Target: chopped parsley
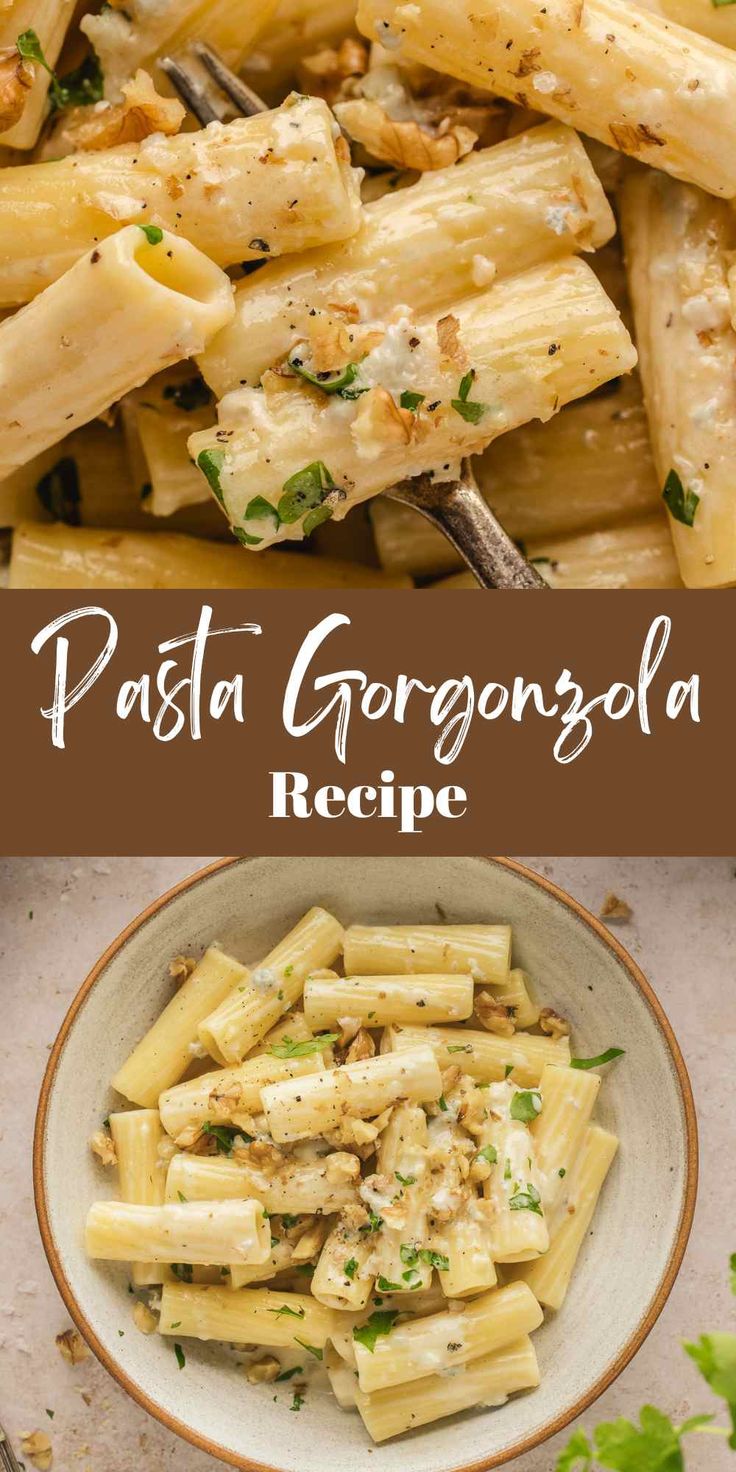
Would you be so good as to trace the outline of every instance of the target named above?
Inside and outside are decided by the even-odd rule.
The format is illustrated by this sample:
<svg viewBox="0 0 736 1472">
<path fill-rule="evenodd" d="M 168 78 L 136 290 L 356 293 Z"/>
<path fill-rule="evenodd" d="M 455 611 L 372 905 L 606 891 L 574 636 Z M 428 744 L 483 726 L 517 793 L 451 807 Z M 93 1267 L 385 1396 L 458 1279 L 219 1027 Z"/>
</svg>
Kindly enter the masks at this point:
<svg viewBox="0 0 736 1472">
<path fill-rule="evenodd" d="M 415 1268 L 416 1264 L 420 1261 L 426 1265 L 442 1271 L 449 1271 L 449 1258 L 445 1255 L 428 1248 L 418 1248 L 410 1243 L 403 1243 L 400 1247 L 400 1259 L 408 1268 Z"/>
<path fill-rule="evenodd" d="M 448 1108 L 447 1102 L 444 1094 L 441 1094 L 438 1100 L 438 1105 L 441 1111 L 447 1112 Z"/>
<path fill-rule="evenodd" d="M 269 1051 L 273 1056 L 282 1059 L 286 1059 L 309 1056 L 318 1052 L 325 1047 L 339 1040 L 339 1034 L 326 1033 L 313 1038 L 298 1041 L 285 1036 L 281 1041 L 270 1046 Z"/>
<path fill-rule="evenodd" d="M 360 1235 L 368 1235 L 378 1231 L 383 1225 L 383 1219 L 372 1210 L 369 1212 L 369 1218 L 368 1222 L 359 1228 Z"/>
<path fill-rule="evenodd" d="M 281 1213 L 281 1221 L 285 1230 L 288 1230 L 296 1225 L 300 1219 L 299 1214 Z"/>
<path fill-rule="evenodd" d="M 625 1054 L 625 1050 L 614 1047 L 596 1057 L 587 1059 L 577 1058 L 571 1059 L 569 1066 L 579 1070 L 588 1070 L 598 1066 L 601 1066 Z"/>
<path fill-rule="evenodd" d="M 303 1348 L 310 1354 L 319 1361 L 323 1361 L 323 1351 L 320 1347 L 313 1346 L 295 1336 L 295 1342 Z"/>
<path fill-rule="evenodd" d="M 458 398 L 451 400 L 451 407 L 467 422 L 477 425 L 486 413 L 488 408 L 486 404 L 469 400 L 469 395 L 476 376 L 475 370 L 471 369 L 461 380 L 458 391 Z"/>
<path fill-rule="evenodd" d="M 388 1311 L 384 1310 L 374 1312 L 364 1325 L 353 1327 L 353 1339 L 371 1353 L 374 1353 L 378 1338 L 389 1334 L 397 1316 L 397 1311 Z"/>
<path fill-rule="evenodd" d="M 186 1203 L 187 1199 L 185 1195 L 179 1190 L 177 1192 L 178 1198 L 181 1203 Z"/>
<path fill-rule="evenodd" d="M 416 1177 L 412 1175 L 408 1176 L 402 1175 L 399 1171 L 395 1171 L 394 1173 L 397 1180 L 402 1186 L 408 1187 L 416 1183 Z"/>
<path fill-rule="evenodd" d="M 662 497 L 670 513 L 674 519 L 689 527 L 693 526 L 696 512 L 701 498 L 693 491 L 684 487 L 681 479 L 675 470 L 671 470 L 666 479 Z"/>
<path fill-rule="evenodd" d="M 290 1407 L 290 1411 L 299 1412 L 304 1403 L 304 1396 L 297 1391 L 295 1391 L 293 1397 L 292 1403 Z"/>
<path fill-rule="evenodd" d="M 215 1140 L 218 1152 L 227 1155 L 231 1155 L 235 1138 L 243 1132 L 234 1127 L 212 1124 L 207 1120 L 202 1126 L 202 1132 Z M 242 1135 L 244 1139 L 250 1138 Z"/>
<path fill-rule="evenodd" d="M 411 1268 L 402 1273 L 402 1279 L 412 1290 L 420 1287 L 421 1283 L 421 1278 L 419 1273 L 413 1268 Z"/>
<path fill-rule="evenodd" d="M 353 1280 L 358 1268 L 358 1261 L 353 1257 L 344 1263 L 344 1274 L 348 1279 Z"/>
<path fill-rule="evenodd" d="M 185 1367 L 186 1361 L 185 1355 L 181 1345 L 177 1342 L 175 1342 L 173 1347 L 179 1369 L 180 1371 Z"/>
<path fill-rule="evenodd" d="M 28 29 L 17 37 L 16 46 L 20 56 L 39 65 L 47 72 L 51 79 L 49 95 L 52 110 L 59 110 L 74 106 L 87 105 L 103 100 L 104 80 L 98 57 L 93 52 L 76 68 L 60 79 L 46 59 L 38 36 L 34 29 Z"/>
<path fill-rule="evenodd" d="M 542 1216 L 540 1192 L 529 1182 L 525 1191 L 517 1191 L 515 1195 L 510 1198 L 509 1203 L 510 1210 L 528 1210 Z"/>
<path fill-rule="evenodd" d="M 294 524 L 304 515 L 304 530 L 307 535 L 307 523 L 311 518 L 310 532 L 317 523 L 310 514 L 318 511 L 326 513 L 319 519 L 326 520 L 332 514 L 331 509 L 323 506 L 326 496 L 337 487 L 330 472 L 322 461 L 314 461 L 284 481 L 278 507 L 278 513 L 282 522 L 286 524 Z"/>
<path fill-rule="evenodd" d="M 293 974 L 294 969 L 294 965 L 290 963 L 284 970 L 283 975 L 286 980 Z"/>
<path fill-rule="evenodd" d="M 510 1076 L 514 1069 L 515 1064 L 511 1063 L 507 1063 L 505 1066 L 504 1075 L 504 1079 L 507 1080 Z"/>
<path fill-rule="evenodd" d="M 382 1275 L 378 1276 L 377 1283 L 378 1288 L 381 1293 L 390 1293 L 402 1291 L 402 1285 L 397 1283 L 392 1282 Z"/>
<path fill-rule="evenodd" d="M 510 1107 L 510 1117 L 518 1122 L 527 1123 L 533 1122 L 542 1111 L 542 1098 L 539 1090 L 519 1090 L 512 1099 Z"/>
<path fill-rule="evenodd" d="M 58 461 L 41 477 L 36 486 L 36 494 L 45 511 L 56 520 L 70 526 L 77 526 L 81 524 L 81 498 L 78 469 L 75 459 L 70 456 L 64 456 Z"/>
<path fill-rule="evenodd" d="M 283 1370 L 275 1377 L 275 1383 L 287 1381 L 293 1378 L 297 1374 L 303 1373 L 303 1366 L 298 1365 L 289 1369 Z"/>
<path fill-rule="evenodd" d="M 408 390 L 404 390 L 401 394 L 400 399 L 400 407 L 416 413 L 423 402 L 425 401 L 426 395 Z"/>
<path fill-rule="evenodd" d="M 204 475 L 210 487 L 220 503 L 224 507 L 224 498 L 220 478 L 225 458 L 225 450 L 215 448 L 202 450 L 197 457 L 197 465 Z"/>
<path fill-rule="evenodd" d="M 352 400 L 367 392 L 367 387 L 352 387 L 359 374 L 358 364 L 350 362 L 342 369 L 331 372 L 313 372 L 306 367 L 302 358 L 293 352 L 288 361 L 289 366 L 308 383 L 328 395 L 333 395 Z"/>
<path fill-rule="evenodd" d="M 448 1045 L 446 1050 L 448 1054 L 453 1054 L 459 1052 L 472 1052 L 472 1045 L 467 1044 L 463 1045 L 457 1045 Z"/>
<path fill-rule="evenodd" d="M 147 225 L 139 224 L 138 228 L 144 233 L 149 244 L 154 246 L 162 242 L 163 238 L 163 232 L 160 227 L 153 225 Z"/>
<path fill-rule="evenodd" d="M 256 520 L 260 521 L 270 518 L 274 523 L 274 531 L 278 531 L 281 524 L 281 519 L 277 510 L 267 499 L 261 496 L 256 496 L 250 500 L 244 513 L 243 520 L 245 522 Z M 262 544 L 263 538 L 238 529 L 236 534 L 243 544 L 256 546 Z"/>
<path fill-rule="evenodd" d="M 303 1320 L 305 1316 L 305 1309 L 301 1305 L 296 1311 L 286 1304 L 282 1304 L 279 1308 L 267 1310 L 276 1317 L 284 1317 L 288 1316 Z"/>
<path fill-rule="evenodd" d="M 479 1150 L 476 1158 L 484 1159 L 490 1165 L 496 1164 L 498 1160 L 497 1148 L 490 1143 Z"/>
</svg>

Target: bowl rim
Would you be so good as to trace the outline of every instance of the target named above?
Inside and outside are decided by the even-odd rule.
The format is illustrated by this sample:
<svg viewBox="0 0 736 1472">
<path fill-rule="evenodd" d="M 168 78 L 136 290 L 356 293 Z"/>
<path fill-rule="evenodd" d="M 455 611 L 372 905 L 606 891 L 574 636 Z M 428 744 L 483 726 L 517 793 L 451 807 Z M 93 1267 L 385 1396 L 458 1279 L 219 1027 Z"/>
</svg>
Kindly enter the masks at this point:
<svg viewBox="0 0 736 1472">
<path fill-rule="evenodd" d="M 525 1436 L 505 1450 L 456 1467 L 453 1472 L 490 1472 L 537 1448 L 577 1419 L 614 1383 L 639 1350 L 658 1319 L 670 1295 L 685 1254 L 693 1222 L 698 1188 L 699 1156 L 697 1117 L 689 1074 L 672 1026 L 653 988 L 632 956 L 599 918 L 550 879 L 509 857 L 468 856 L 479 862 L 504 869 L 537 886 L 568 909 L 596 935 L 624 967 L 655 1020 L 675 1070 L 683 1108 L 686 1152 L 685 1188 L 676 1236 L 664 1271 L 656 1289 L 625 1346 L 592 1386 L 542 1428 Z M 142 910 L 114 939 L 88 973 L 66 1012 L 49 1056 L 40 1091 L 33 1138 L 33 1183 L 35 1207 L 42 1243 L 55 1283 L 72 1321 L 105 1369 L 139 1406 L 182 1439 L 242 1472 L 284 1472 L 275 1466 L 241 1456 L 185 1424 L 138 1386 L 104 1347 L 77 1301 L 63 1266 L 52 1231 L 46 1193 L 44 1162 L 47 1116 L 58 1063 L 77 1015 L 110 961 L 142 925 L 180 895 L 224 869 L 255 860 L 259 855 L 223 857 L 185 876 Z"/>
</svg>

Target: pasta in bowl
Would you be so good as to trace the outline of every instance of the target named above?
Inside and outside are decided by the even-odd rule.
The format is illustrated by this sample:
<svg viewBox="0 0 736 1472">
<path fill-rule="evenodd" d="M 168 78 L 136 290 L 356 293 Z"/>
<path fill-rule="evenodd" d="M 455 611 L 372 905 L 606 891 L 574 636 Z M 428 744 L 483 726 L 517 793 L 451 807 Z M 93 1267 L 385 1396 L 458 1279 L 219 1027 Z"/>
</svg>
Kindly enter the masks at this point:
<svg viewBox="0 0 736 1472">
<path fill-rule="evenodd" d="M 360 1457 L 374 1439 L 387 1466 L 497 1467 L 561 1427 L 610 1382 L 641 1342 L 666 1298 L 687 1241 L 695 1182 L 695 1134 L 687 1076 L 660 1007 L 630 960 L 591 917 L 547 883 L 505 860 L 231 860 L 186 882 L 130 927 L 88 979 L 54 1050 L 41 1100 L 36 1145 L 36 1191 L 44 1243 L 66 1303 L 96 1352 L 133 1394 L 177 1431 L 242 1467 L 324 1467 L 321 1428 Z M 625 1239 L 629 1248 L 614 1307 L 602 1323 L 590 1310 L 597 1284 L 615 1269 Z M 320 1433 L 313 1447 L 292 1444 L 292 1411 Z"/>
</svg>

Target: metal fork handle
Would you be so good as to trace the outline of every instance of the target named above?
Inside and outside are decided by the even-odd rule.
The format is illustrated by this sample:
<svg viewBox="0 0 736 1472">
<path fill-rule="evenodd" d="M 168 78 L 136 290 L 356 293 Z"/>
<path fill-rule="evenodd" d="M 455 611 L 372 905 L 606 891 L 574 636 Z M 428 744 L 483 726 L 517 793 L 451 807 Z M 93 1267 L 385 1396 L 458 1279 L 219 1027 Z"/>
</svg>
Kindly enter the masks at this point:
<svg viewBox="0 0 736 1472">
<path fill-rule="evenodd" d="M 20 1472 L 20 1466 L 6 1433 L 1 1424 L 0 1426 L 0 1465 L 4 1470 L 4 1472 Z"/>
<path fill-rule="evenodd" d="M 547 589 L 548 585 L 505 531 L 488 506 L 478 487 L 469 462 L 464 460 L 461 479 L 448 482 L 436 482 L 427 474 L 401 481 L 384 494 L 414 508 L 442 532 L 460 554 L 483 589 Z"/>
</svg>

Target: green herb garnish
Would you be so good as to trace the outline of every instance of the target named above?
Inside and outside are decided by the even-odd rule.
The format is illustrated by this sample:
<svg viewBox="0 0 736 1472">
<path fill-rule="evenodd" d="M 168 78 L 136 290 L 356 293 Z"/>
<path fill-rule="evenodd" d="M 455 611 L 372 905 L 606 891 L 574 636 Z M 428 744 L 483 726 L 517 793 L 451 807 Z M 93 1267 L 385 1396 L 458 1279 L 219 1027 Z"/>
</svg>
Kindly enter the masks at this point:
<svg viewBox="0 0 736 1472">
<path fill-rule="evenodd" d="M 149 244 L 154 246 L 160 243 L 163 239 L 163 232 L 160 227 L 153 225 L 147 225 L 139 224 L 138 228 L 144 233 Z"/>
<path fill-rule="evenodd" d="M 202 1132 L 215 1140 L 218 1152 L 227 1155 L 231 1155 L 234 1141 L 237 1136 L 242 1135 L 241 1131 L 234 1127 L 212 1124 L 207 1120 L 202 1126 Z"/>
<path fill-rule="evenodd" d="M 286 1304 L 282 1304 L 279 1308 L 267 1310 L 276 1317 L 284 1317 L 288 1316 L 303 1320 L 305 1316 L 305 1310 L 303 1306 L 296 1310 L 293 1309 Z"/>
<path fill-rule="evenodd" d="M 377 1280 L 378 1289 L 382 1293 L 390 1293 L 402 1291 L 401 1284 L 393 1283 L 380 1274 Z"/>
<path fill-rule="evenodd" d="M 692 528 L 700 498 L 694 491 L 685 488 L 680 477 L 675 470 L 671 470 L 666 479 L 662 497 L 672 517 L 684 525 Z"/>
<path fill-rule="evenodd" d="M 416 1183 L 416 1177 L 412 1175 L 410 1176 L 403 1176 L 399 1171 L 395 1171 L 394 1173 L 397 1180 L 402 1186 L 407 1187 Z"/>
<path fill-rule="evenodd" d="M 383 1225 L 383 1219 L 372 1210 L 369 1213 L 369 1221 L 359 1228 L 359 1235 L 369 1235 L 379 1230 Z"/>
<path fill-rule="evenodd" d="M 523 1123 L 529 1123 L 536 1119 L 542 1110 L 542 1097 L 538 1090 L 519 1090 L 512 1099 L 510 1107 L 510 1118 Z"/>
<path fill-rule="evenodd" d="M 323 1351 L 320 1347 L 313 1346 L 306 1342 L 301 1340 L 295 1336 L 295 1342 L 298 1344 L 319 1361 L 323 1361 Z"/>
<path fill-rule="evenodd" d="M 294 1377 L 297 1374 L 303 1373 L 303 1366 L 299 1365 L 286 1370 L 281 1371 L 275 1378 L 275 1383 L 287 1381 Z"/>
<path fill-rule="evenodd" d="M 357 1271 L 359 1265 L 357 1260 L 353 1257 L 344 1263 L 343 1272 L 348 1279 L 353 1280 Z"/>
<path fill-rule="evenodd" d="M 225 458 L 225 450 L 215 448 L 202 450 L 197 457 L 197 465 L 204 475 L 210 487 L 220 503 L 224 507 L 224 498 L 221 485 L 220 477 Z"/>
<path fill-rule="evenodd" d="M 518 1191 L 509 1200 L 509 1210 L 528 1210 L 542 1216 L 540 1192 L 529 1182 L 525 1191 Z"/>
<path fill-rule="evenodd" d="M 185 1355 L 181 1345 L 177 1342 L 175 1342 L 173 1347 L 179 1369 L 180 1371 L 185 1367 L 186 1361 Z"/>
<path fill-rule="evenodd" d="M 339 1040 L 339 1035 L 327 1033 L 313 1038 L 299 1041 L 284 1037 L 281 1041 L 270 1046 L 269 1051 L 273 1056 L 282 1059 L 286 1059 L 309 1056 L 318 1052 L 325 1047 Z"/>
<path fill-rule="evenodd" d="M 353 1327 L 353 1339 L 367 1349 L 370 1353 L 374 1353 L 378 1338 L 389 1334 L 397 1316 L 397 1311 L 375 1311 L 364 1325 Z"/>
<path fill-rule="evenodd" d="M 486 413 L 488 408 L 486 404 L 469 400 L 469 394 L 476 377 L 475 369 L 471 369 L 463 378 L 460 383 L 458 393 L 458 398 L 451 400 L 451 407 L 467 422 L 477 425 Z"/>
<path fill-rule="evenodd" d="M 292 1411 L 299 1412 L 304 1402 L 304 1397 L 299 1392 L 295 1391 L 290 1409 Z"/>
<path fill-rule="evenodd" d="M 321 507 L 327 495 L 337 487 L 329 469 L 320 461 L 315 461 L 294 474 L 284 482 L 278 506 L 278 511 L 281 521 L 287 524 L 293 524 L 307 513 Z"/>
<path fill-rule="evenodd" d="M 297 350 L 288 359 L 289 366 L 307 382 L 327 395 L 336 395 L 348 399 L 354 399 L 367 392 L 367 388 L 350 389 L 359 375 L 359 366 L 355 363 L 351 362 L 342 369 L 331 372 L 315 372 L 307 368 Z"/>
<path fill-rule="evenodd" d="M 490 1143 L 479 1150 L 476 1158 L 481 1158 L 491 1165 L 496 1164 L 498 1160 L 497 1148 Z"/>
<path fill-rule="evenodd" d="M 605 1064 L 625 1054 L 625 1050 L 614 1047 L 601 1054 L 596 1057 L 587 1059 L 575 1058 L 571 1059 L 569 1066 L 575 1069 L 582 1070 L 588 1070 Z"/>
<path fill-rule="evenodd" d="M 401 393 L 400 400 L 400 407 L 416 413 L 418 409 L 425 400 L 426 395 L 419 393 L 406 390 Z"/>
</svg>

